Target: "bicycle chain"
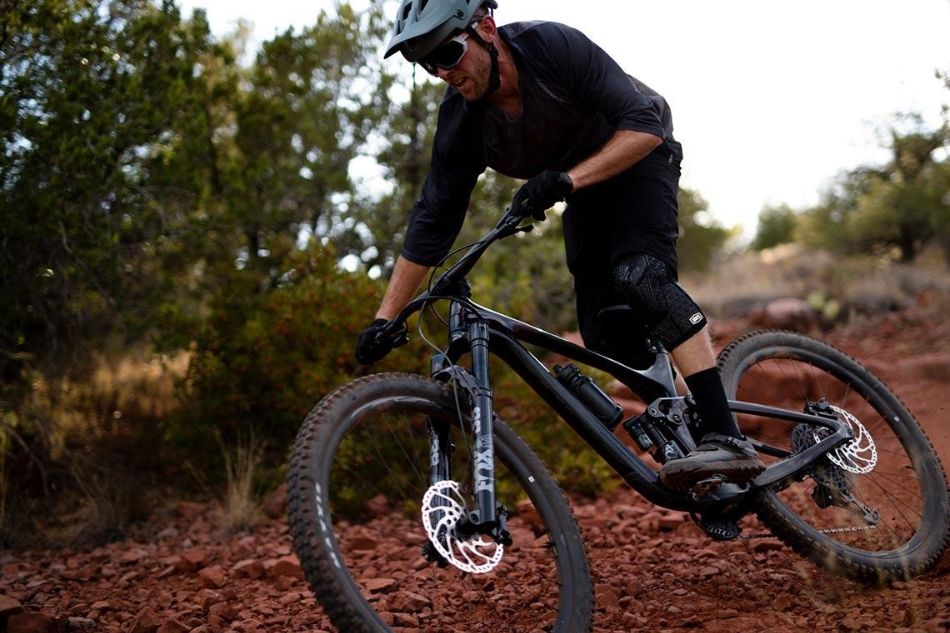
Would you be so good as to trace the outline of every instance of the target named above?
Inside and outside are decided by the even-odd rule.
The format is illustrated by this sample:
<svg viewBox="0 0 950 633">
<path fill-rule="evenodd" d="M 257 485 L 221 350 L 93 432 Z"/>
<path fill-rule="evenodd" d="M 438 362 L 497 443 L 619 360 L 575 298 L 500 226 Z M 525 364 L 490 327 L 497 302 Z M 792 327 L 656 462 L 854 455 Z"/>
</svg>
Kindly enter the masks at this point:
<svg viewBox="0 0 950 633">
<path fill-rule="evenodd" d="M 874 530 L 878 526 L 865 526 L 863 527 L 839 528 L 829 528 L 816 531 L 822 534 L 834 534 Z M 737 538 L 741 540 L 746 540 L 766 538 L 779 538 L 771 533 L 756 533 L 758 534 L 741 535 Z"/>
</svg>

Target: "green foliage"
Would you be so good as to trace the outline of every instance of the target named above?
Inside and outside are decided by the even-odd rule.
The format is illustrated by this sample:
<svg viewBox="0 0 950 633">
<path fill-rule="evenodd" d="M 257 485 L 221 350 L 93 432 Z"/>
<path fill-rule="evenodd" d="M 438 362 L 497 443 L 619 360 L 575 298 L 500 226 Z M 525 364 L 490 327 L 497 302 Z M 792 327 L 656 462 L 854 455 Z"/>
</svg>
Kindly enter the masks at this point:
<svg viewBox="0 0 950 633">
<path fill-rule="evenodd" d="M 798 228 L 798 237 L 807 245 L 850 254 L 870 252 L 884 254 L 895 248 L 901 262 L 911 262 L 925 246 L 935 242 L 941 246 L 950 262 L 950 201 L 946 193 L 950 184 L 950 158 L 946 157 L 950 144 L 950 123 L 946 119 L 938 129 L 927 128 L 920 115 L 899 116 L 890 128 L 888 145 L 893 156 L 886 165 L 878 168 L 863 167 L 844 173 L 834 187 L 824 195 L 820 205 L 803 212 Z"/>
<path fill-rule="evenodd" d="M 366 229 L 360 245 L 362 249 L 353 251 L 369 270 L 378 267 L 387 275 L 394 265 L 405 237 L 405 232 L 413 205 L 419 198 L 431 155 L 437 109 L 445 89 L 443 84 L 425 80 L 418 81 L 413 77 L 408 87 L 408 99 L 401 103 L 387 102 L 388 108 L 381 114 L 373 140 L 382 146 L 375 157 L 387 181 L 394 184 L 392 191 L 374 200 L 367 194 L 359 195 L 349 215 Z M 406 88 L 392 77 L 384 76 L 381 90 Z"/>
<path fill-rule="evenodd" d="M 756 235 L 750 246 L 753 249 L 759 251 L 777 246 L 781 244 L 795 242 L 796 214 L 794 210 L 787 205 L 765 207 L 759 214 Z"/>
<path fill-rule="evenodd" d="M 620 479 L 605 461 L 583 442 L 579 436 L 511 370 L 499 363 L 492 367 L 496 411 L 532 448 L 549 468 L 562 486 L 569 491 L 591 496 L 615 487 Z"/>
<path fill-rule="evenodd" d="M 678 195 L 680 235 L 677 245 L 677 251 L 680 270 L 685 272 L 706 270 L 715 256 L 722 248 L 733 233 L 710 217 L 707 211 L 708 205 L 699 193 L 682 187 Z"/>
<path fill-rule="evenodd" d="M 290 256 L 282 285 L 263 296 L 244 293 L 219 296 L 212 307 L 212 314 L 196 337 L 181 414 L 167 432 L 178 446 L 199 446 L 199 452 L 213 448 L 215 432 L 229 442 L 251 431 L 281 456 L 308 411 L 323 395 L 354 377 L 358 368 L 353 352 L 357 336 L 372 319 L 381 293 L 381 285 L 360 273 L 345 273 L 338 268 L 335 250 L 315 244 L 308 250 Z M 406 347 L 394 352 L 377 369 L 395 365 L 406 371 L 425 371 L 421 363 L 411 359 L 421 356 L 419 347 Z"/>
<path fill-rule="evenodd" d="M 5 388 L 0 398 L 12 407 L 25 395 L 21 388 L 31 369 L 60 376 L 105 339 L 143 328 L 137 311 L 158 283 L 151 274 L 155 242 L 175 220 L 162 202 L 163 192 L 148 187 L 144 176 L 152 148 L 187 126 L 194 94 L 202 91 L 203 77 L 193 71 L 203 57 L 214 49 L 203 14 L 190 23 L 182 22 L 177 9 L 170 1 L 157 7 L 143 0 L 108 2 L 101 0 L 41 0 L 4 6 L 4 37 L 0 42 L 0 119 L 3 132 L 0 141 L 0 286 L 6 305 L 0 313 L 0 375 Z"/>
</svg>

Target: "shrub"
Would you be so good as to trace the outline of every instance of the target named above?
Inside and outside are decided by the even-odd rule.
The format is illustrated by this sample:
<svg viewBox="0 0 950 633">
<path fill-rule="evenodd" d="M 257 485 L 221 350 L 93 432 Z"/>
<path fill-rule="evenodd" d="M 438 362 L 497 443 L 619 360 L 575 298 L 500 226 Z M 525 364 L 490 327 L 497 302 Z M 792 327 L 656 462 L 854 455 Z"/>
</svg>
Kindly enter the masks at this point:
<svg viewBox="0 0 950 633">
<path fill-rule="evenodd" d="M 181 413 L 169 422 L 168 437 L 191 458 L 221 466 L 216 433 L 228 444 L 252 432 L 272 453 L 263 455 L 264 465 L 283 464 L 289 446 L 307 412 L 332 389 L 353 379 L 359 368 L 352 351 L 358 334 L 373 318 L 383 286 L 362 273 L 348 273 L 338 269 L 333 249 L 317 245 L 291 262 L 281 286 L 260 296 L 235 296 L 226 292 L 213 303 L 212 313 L 196 342 L 185 388 Z M 421 370 L 419 343 L 394 352 L 386 360 L 373 367 L 374 372 L 397 367 L 406 370 Z"/>
</svg>

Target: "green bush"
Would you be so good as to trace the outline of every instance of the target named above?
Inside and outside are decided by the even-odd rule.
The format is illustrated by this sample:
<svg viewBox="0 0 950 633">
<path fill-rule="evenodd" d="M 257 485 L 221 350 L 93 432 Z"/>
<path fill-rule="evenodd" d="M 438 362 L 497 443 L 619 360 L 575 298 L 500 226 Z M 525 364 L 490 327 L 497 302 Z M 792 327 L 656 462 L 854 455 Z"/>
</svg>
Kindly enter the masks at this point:
<svg viewBox="0 0 950 633">
<path fill-rule="evenodd" d="M 494 403 L 496 411 L 531 447 L 552 472 L 563 488 L 569 491 L 592 496 L 615 487 L 621 481 L 608 464 L 576 434 L 572 428 L 563 420 L 511 370 L 498 362 L 493 368 Z"/>
<path fill-rule="evenodd" d="M 213 312 L 195 345 L 181 412 L 169 422 L 168 435 L 188 459 L 208 473 L 222 472 L 218 435 L 228 444 L 251 433 L 267 445 L 262 464 L 264 477 L 284 468 L 288 447 L 308 411 L 328 392 L 356 377 L 360 370 L 352 354 L 357 335 L 372 319 L 384 286 L 360 273 L 345 273 L 338 268 L 332 249 L 316 247 L 288 268 L 293 271 L 284 285 L 257 298 L 231 293 L 215 301 Z M 494 384 L 499 414 L 516 428 L 569 489 L 590 494 L 599 490 L 611 470 L 512 372 L 499 363 L 494 368 Z M 402 371 L 426 374 L 432 350 L 424 345 L 413 326 L 410 346 L 393 351 L 385 360 L 372 367 L 372 372 Z M 427 315 L 424 328 L 429 339 L 441 345 L 446 338 L 437 319 Z"/>
<path fill-rule="evenodd" d="M 265 464 L 271 460 L 284 461 L 287 449 L 306 414 L 328 392 L 354 378 L 359 368 L 352 351 L 358 334 L 372 319 L 382 293 L 382 284 L 367 277 L 363 272 L 347 273 L 339 269 L 333 249 L 317 246 L 294 256 L 280 287 L 259 296 L 249 296 L 238 291 L 224 293 L 213 303 L 212 314 L 197 339 L 187 381 L 181 413 L 170 423 L 168 437 L 192 455 L 217 459 L 218 445 L 216 432 L 228 443 L 251 432 L 277 454 L 264 456 Z M 422 369 L 417 347 L 412 346 L 396 351 L 372 369 L 381 371 L 398 367 L 409 371 Z"/>
</svg>

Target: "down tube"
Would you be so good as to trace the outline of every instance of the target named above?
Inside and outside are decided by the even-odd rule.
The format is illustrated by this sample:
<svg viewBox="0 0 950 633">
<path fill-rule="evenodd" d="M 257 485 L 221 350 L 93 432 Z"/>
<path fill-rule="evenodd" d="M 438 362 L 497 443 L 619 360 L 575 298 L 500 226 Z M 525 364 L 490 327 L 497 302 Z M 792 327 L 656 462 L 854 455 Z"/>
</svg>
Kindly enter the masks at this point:
<svg viewBox="0 0 950 633">
<path fill-rule="evenodd" d="M 490 350 L 504 360 L 537 393 L 631 486 L 652 503 L 675 510 L 688 510 L 694 507 L 687 504 L 684 498 L 667 492 L 657 485 L 658 475 L 638 459 L 627 447 L 552 376 L 542 363 L 523 347 L 510 334 L 491 327 L 490 340 Z"/>
</svg>

